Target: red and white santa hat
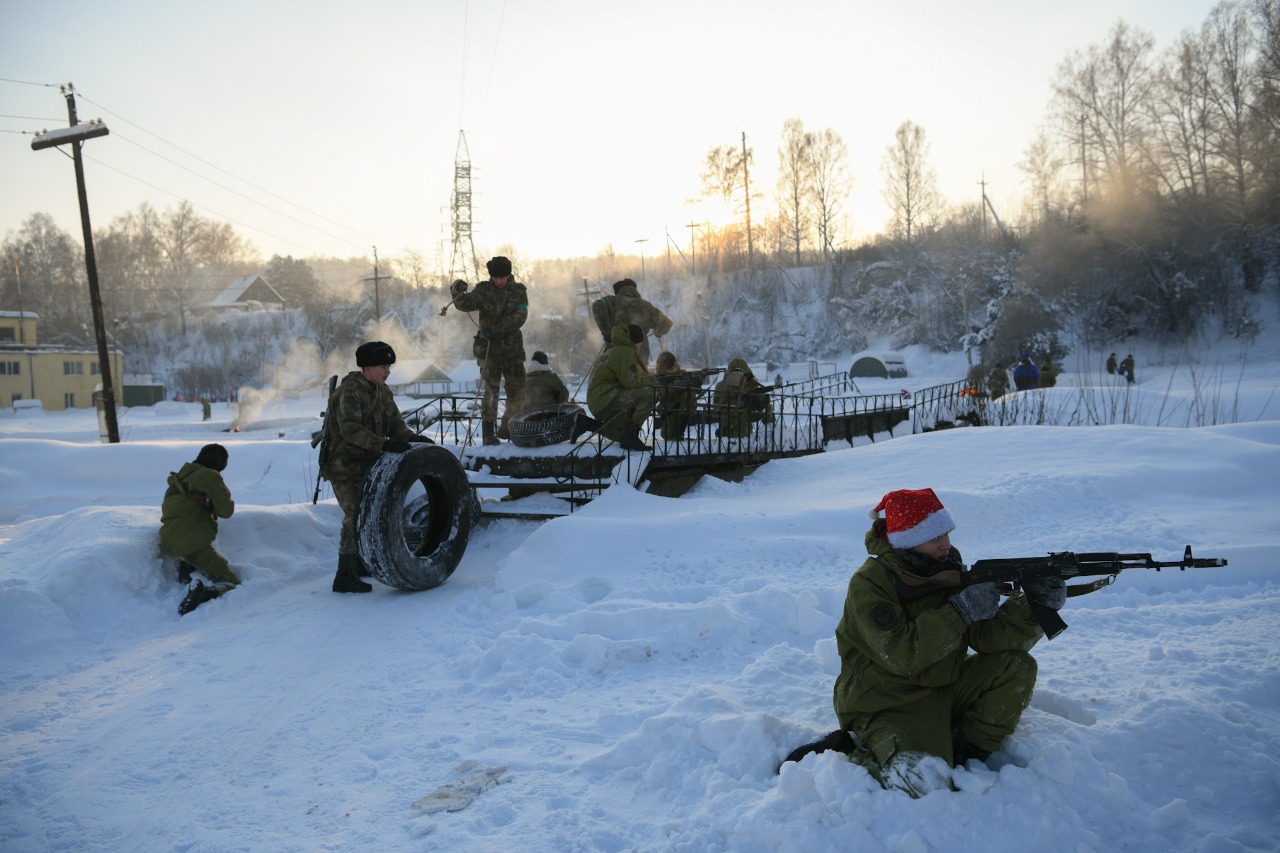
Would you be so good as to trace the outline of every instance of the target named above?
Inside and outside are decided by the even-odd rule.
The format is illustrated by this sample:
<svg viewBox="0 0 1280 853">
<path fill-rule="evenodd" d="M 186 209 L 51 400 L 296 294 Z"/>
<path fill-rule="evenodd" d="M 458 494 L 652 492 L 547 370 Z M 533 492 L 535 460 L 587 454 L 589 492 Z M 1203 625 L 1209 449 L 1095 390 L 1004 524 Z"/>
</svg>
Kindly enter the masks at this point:
<svg viewBox="0 0 1280 853">
<path fill-rule="evenodd" d="M 888 541 L 893 547 L 905 549 L 914 547 L 954 530 L 956 526 L 949 511 L 944 507 L 931 488 L 915 490 L 896 490 L 885 495 L 877 506 L 868 513 L 872 519 L 877 519 L 882 510 L 885 514 Z"/>
</svg>

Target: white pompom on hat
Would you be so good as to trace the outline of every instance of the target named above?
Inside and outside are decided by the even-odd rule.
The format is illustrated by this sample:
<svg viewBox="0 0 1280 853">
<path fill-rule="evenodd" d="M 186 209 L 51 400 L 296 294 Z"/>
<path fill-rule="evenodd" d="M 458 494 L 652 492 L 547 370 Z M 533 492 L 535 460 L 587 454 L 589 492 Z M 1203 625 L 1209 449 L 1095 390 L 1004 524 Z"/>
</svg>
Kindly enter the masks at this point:
<svg viewBox="0 0 1280 853">
<path fill-rule="evenodd" d="M 956 526 L 949 511 L 944 507 L 932 489 L 927 488 L 916 490 L 899 490 L 890 492 L 883 497 L 878 505 L 869 512 L 871 519 L 877 519 L 882 510 L 885 514 L 888 541 L 895 548 L 909 549 L 954 530 Z"/>
</svg>

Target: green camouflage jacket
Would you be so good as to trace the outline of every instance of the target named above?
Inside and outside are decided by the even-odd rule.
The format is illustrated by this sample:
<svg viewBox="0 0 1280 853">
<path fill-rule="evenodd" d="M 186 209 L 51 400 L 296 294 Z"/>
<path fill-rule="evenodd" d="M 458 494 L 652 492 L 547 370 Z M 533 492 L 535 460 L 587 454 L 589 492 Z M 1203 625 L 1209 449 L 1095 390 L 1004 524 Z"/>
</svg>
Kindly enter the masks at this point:
<svg viewBox="0 0 1280 853">
<path fill-rule="evenodd" d="M 406 426 L 394 401 L 394 396 L 388 387 L 370 381 L 358 370 L 347 374 L 329 399 L 326 416 L 327 429 L 325 462 L 321 474 L 329 480 L 341 479 L 360 480 L 380 455 L 384 439 L 410 440 L 416 434 Z"/>
<path fill-rule="evenodd" d="M 636 351 L 624 326 L 614 326 L 611 336 L 611 345 L 597 361 L 589 379 L 587 400 L 589 409 L 597 416 L 607 411 L 620 392 L 654 385 L 654 378 L 639 362 Z"/>
<path fill-rule="evenodd" d="M 175 474 L 171 473 L 167 480 L 168 488 L 162 501 L 160 539 L 162 547 L 165 551 L 179 556 L 192 553 L 210 545 L 217 536 L 217 518 L 230 518 L 234 511 L 234 501 L 219 472 L 194 462 L 188 462 Z"/>
<path fill-rule="evenodd" d="M 527 410 L 539 407 L 560 404 L 568 401 L 569 393 L 564 383 L 556 373 L 548 367 L 532 361 L 526 368 L 526 376 L 523 400 L 523 409 Z"/>
<path fill-rule="evenodd" d="M 479 331 L 473 342 L 473 355 L 480 364 L 488 363 L 492 366 L 509 366 L 523 363 L 526 359 L 521 328 L 528 317 L 528 298 L 526 286 L 511 278 L 501 289 L 488 280 L 479 282 L 474 289 L 457 295 L 452 305 L 465 312 L 478 312 Z M 487 341 L 482 335 L 486 330 L 491 334 Z"/>
<path fill-rule="evenodd" d="M 625 327 L 633 324 L 639 326 L 646 336 L 640 347 L 640 357 L 647 366 L 650 359 L 648 335 L 652 334 L 660 338 L 666 335 L 673 328 L 673 321 L 639 294 L 636 286 L 622 285 L 614 294 L 599 298 L 592 305 L 593 318 L 604 340 L 608 343 L 612 328 L 617 325 Z"/>
<path fill-rule="evenodd" d="M 1028 651 L 1043 635 L 1022 595 L 1007 598 L 993 619 L 966 624 L 948 600 L 955 588 L 933 587 L 904 603 L 895 584 L 892 566 L 908 568 L 884 537 L 884 520 L 880 518 L 864 536 L 869 557 L 850 579 L 843 614 L 835 633 L 842 666 L 833 690 L 834 707 L 843 728 L 855 713 L 872 713 L 918 701 L 934 690 L 955 683 L 969 649 L 982 653 L 1014 650 Z M 958 568 L 963 568 L 958 550 L 952 549 L 952 559 Z"/>
</svg>

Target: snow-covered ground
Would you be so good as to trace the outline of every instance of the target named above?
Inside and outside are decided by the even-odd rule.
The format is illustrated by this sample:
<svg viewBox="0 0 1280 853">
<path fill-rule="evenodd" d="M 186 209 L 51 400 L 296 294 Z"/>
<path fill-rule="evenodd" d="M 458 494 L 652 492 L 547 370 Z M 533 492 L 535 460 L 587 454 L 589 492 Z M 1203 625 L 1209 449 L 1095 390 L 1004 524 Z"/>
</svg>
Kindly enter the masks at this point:
<svg viewBox="0 0 1280 853">
<path fill-rule="evenodd" d="M 0 414 L 0 850 L 357 850 L 688 851 L 871 850 L 1236 851 L 1280 848 L 1280 399 L 1280 353 L 1251 351 L 1245 366 L 1226 348 L 1189 367 L 1140 355 L 1138 392 L 1154 401 L 1219 399 L 1232 403 L 1239 422 L 1184 428 L 1158 403 L 1119 426 L 961 428 L 770 463 L 740 484 L 706 480 L 678 500 L 615 487 L 574 515 L 544 523 L 504 520 L 481 525 L 451 580 L 432 591 L 331 594 L 341 513 L 327 490 L 313 507 L 314 453 L 308 442 L 322 399 L 274 400 L 239 432 L 224 432 L 239 414 L 223 404 L 202 424 L 199 405 L 168 403 L 122 413 L 120 445 L 101 445 L 91 412 Z M 862 562 L 866 512 L 889 489 L 932 486 L 960 523 L 952 538 L 968 559 L 1074 550 L 1144 551 L 1175 560 L 1189 542 L 1199 556 L 1228 557 L 1226 569 L 1125 572 L 1113 586 L 1067 604 L 1068 632 L 1035 648 L 1041 678 L 1020 727 L 986 769 L 955 772 L 957 790 L 915 799 L 879 788 L 863 769 L 832 753 L 776 768 L 788 750 L 835 727 L 830 691 L 839 666 L 833 635 L 849 573 Z M 236 515 L 222 523 L 218 546 L 245 580 L 239 589 L 180 618 L 181 587 L 164 573 L 155 538 L 164 478 L 211 440 L 228 446 Z M 913 378 L 880 382 L 910 388 L 964 376 L 964 360 L 907 350 Z M 1069 368 L 1060 384 L 1093 386 L 1113 380 Z"/>
</svg>

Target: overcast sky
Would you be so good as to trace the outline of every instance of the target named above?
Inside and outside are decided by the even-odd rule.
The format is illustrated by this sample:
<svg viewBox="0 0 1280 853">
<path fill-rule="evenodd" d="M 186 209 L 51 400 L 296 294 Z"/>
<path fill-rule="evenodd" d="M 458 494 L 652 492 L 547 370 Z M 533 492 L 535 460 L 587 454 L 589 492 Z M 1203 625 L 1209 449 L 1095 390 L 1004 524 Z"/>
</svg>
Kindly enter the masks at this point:
<svg viewBox="0 0 1280 853">
<path fill-rule="evenodd" d="M 685 203 L 701 191 L 700 168 L 709 148 L 746 141 L 755 151 L 755 186 L 771 197 L 783 122 L 798 117 L 808 130 L 834 129 L 847 143 L 854 190 L 848 206 L 860 235 L 884 226 L 879 167 L 896 127 L 908 119 L 925 128 L 941 189 L 949 201 L 978 201 L 984 175 L 992 201 L 1012 217 L 1027 189 L 1017 164 L 1046 118 L 1053 73 L 1069 54 L 1103 42 L 1117 19 L 1151 33 L 1162 51 L 1184 30 L 1200 27 L 1214 4 L 1208 0 L 1081 0 L 1053 5 L 1022 0 L 887 2 L 856 0 L 448 0 L 376 0 L 363 4 L 325 0 L 234 0 L 197 4 L 142 0 L 27 3 L 0 1 L 0 236 L 42 210 L 78 238 L 80 226 L 72 162 L 58 150 L 31 151 L 32 132 L 66 125 L 68 111 L 57 84 L 74 83 L 80 119 L 102 118 L 111 135 L 85 143 L 87 190 L 95 229 L 146 201 L 164 211 L 188 199 L 202 216 L 228 221 L 265 255 L 398 256 L 409 249 L 450 260 L 450 203 L 460 131 L 465 133 L 472 170 L 474 242 L 482 258 L 509 243 L 521 258 L 593 255 L 611 245 L 618 253 L 661 253 L 669 238 L 687 247 L 690 223 L 707 215 Z"/>
</svg>

